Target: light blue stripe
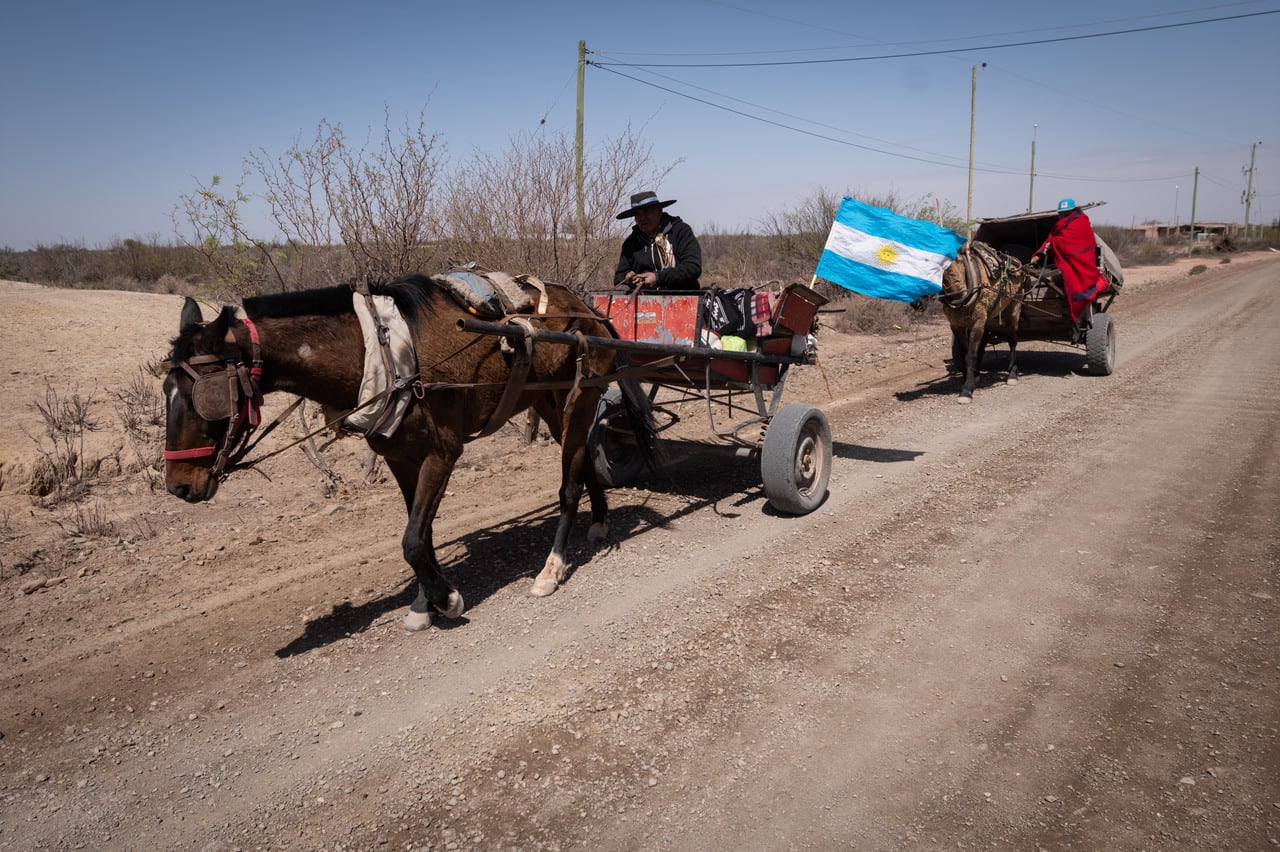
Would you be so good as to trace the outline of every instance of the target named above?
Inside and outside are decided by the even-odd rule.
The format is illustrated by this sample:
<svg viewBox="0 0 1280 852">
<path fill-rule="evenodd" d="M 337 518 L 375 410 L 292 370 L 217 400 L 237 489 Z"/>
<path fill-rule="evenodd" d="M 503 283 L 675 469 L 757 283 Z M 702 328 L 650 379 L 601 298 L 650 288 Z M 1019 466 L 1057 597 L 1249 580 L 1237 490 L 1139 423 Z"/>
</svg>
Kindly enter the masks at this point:
<svg viewBox="0 0 1280 852">
<path fill-rule="evenodd" d="M 954 258 L 964 239 L 954 231 L 925 221 L 901 216 L 883 208 L 873 207 L 847 197 L 841 202 L 835 221 L 873 236 L 895 241 L 922 250 Z"/>
<path fill-rule="evenodd" d="M 824 250 L 815 272 L 817 276 L 847 289 L 872 297 L 897 301 L 910 302 L 923 296 L 941 293 L 941 286 L 921 278 L 887 271 L 871 266 L 855 262 L 833 252 Z"/>
</svg>

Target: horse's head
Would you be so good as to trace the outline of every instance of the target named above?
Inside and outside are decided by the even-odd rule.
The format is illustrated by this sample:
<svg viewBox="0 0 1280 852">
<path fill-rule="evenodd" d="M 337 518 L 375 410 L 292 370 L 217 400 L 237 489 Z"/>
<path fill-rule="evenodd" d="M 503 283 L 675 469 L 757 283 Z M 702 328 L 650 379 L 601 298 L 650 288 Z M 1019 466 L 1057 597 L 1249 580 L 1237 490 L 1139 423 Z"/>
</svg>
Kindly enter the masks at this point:
<svg viewBox="0 0 1280 852">
<path fill-rule="evenodd" d="M 942 280 L 942 289 L 944 294 L 953 293 L 963 293 L 966 289 L 966 274 L 964 260 L 959 257 L 949 263 L 944 270 Z"/>
<path fill-rule="evenodd" d="M 941 299 L 944 305 L 955 305 L 966 300 L 973 286 L 979 286 L 971 252 L 971 243 L 967 242 L 959 248 L 956 258 L 948 264 L 943 273 Z"/>
<path fill-rule="evenodd" d="M 229 465 L 237 461 L 251 430 L 257 426 L 259 397 L 256 378 L 261 365 L 246 366 L 244 355 L 231 331 L 234 309 L 224 309 L 214 321 L 203 323 L 197 302 L 187 297 L 182 310 L 179 334 L 164 365 L 169 369 L 164 384 L 166 404 L 166 430 L 164 452 L 166 490 L 190 503 L 212 499 Z M 253 336 L 256 350 L 256 335 L 250 322 L 244 320 Z"/>
</svg>

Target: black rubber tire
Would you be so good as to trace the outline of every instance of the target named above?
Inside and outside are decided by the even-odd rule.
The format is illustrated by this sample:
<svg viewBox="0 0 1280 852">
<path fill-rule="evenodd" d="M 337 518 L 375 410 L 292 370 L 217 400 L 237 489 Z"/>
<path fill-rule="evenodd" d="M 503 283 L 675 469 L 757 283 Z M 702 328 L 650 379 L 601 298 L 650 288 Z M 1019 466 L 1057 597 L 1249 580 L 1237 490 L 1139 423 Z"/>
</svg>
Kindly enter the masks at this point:
<svg viewBox="0 0 1280 852">
<path fill-rule="evenodd" d="M 824 414 L 817 407 L 801 404 L 784 406 L 769 422 L 761 453 L 761 471 L 764 491 L 769 503 L 779 512 L 797 515 L 807 514 L 819 506 L 826 497 L 833 456 L 830 426 Z"/>
<path fill-rule="evenodd" d="M 603 395 L 597 409 L 596 420 L 589 438 L 589 456 L 599 481 L 604 487 L 616 487 L 630 484 L 638 479 L 646 468 L 646 462 L 630 431 L 630 418 L 623 403 L 621 389 L 611 388 Z"/>
<path fill-rule="evenodd" d="M 1095 313 L 1092 319 L 1092 323 L 1086 333 L 1086 364 L 1091 372 L 1101 375 L 1110 375 L 1114 372 L 1116 355 L 1115 328 L 1111 318 L 1105 313 Z"/>
</svg>

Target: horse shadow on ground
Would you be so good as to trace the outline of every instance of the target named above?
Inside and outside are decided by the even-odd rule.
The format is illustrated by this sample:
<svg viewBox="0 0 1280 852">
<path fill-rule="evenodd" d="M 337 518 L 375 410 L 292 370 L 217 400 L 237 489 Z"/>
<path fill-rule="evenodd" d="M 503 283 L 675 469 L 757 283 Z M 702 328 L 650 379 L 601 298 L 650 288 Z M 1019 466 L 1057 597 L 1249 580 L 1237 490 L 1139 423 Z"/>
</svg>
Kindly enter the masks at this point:
<svg viewBox="0 0 1280 852">
<path fill-rule="evenodd" d="M 608 540 L 597 544 L 588 542 L 589 508 L 585 494 L 571 534 L 567 556 L 571 566 L 565 582 L 572 582 L 576 568 L 645 530 L 669 526 L 674 521 L 709 507 L 722 517 L 739 517 L 744 506 L 763 501 L 758 463 L 724 453 L 722 447 L 700 445 L 700 450 L 686 452 L 677 442 L 663 441 L 668 453 L 663 467 L 648 474 L 640 486 L 653 494 L 679 494 L 686 502 L 675 511 L 658 511 L 645 499 L 634 505 L 621 505 L 615 496 L 610 501 Z M 549 555 L 558 521 L 558 504 L 552 501 L 493 525 L 437 544 L 445 573 L 463 597 L 469 611 L 512 583 L 531 583 Z M 404 586 L 393 592 L 356 605 L 347 600 L 333 606 L 330 612 L 307 621 L 301 634 L 275 652 L 275 657 L 286 658 L 322 648 L 364 631 L 392 612 L 408 609 L 417 595 L 417 582 L 406 564 Z M 458 619 L 436 619 L 433 626 L 444 631 L 467 625 L 466 615 Z"/>
<path fill-rule="evenodd" d="M 1080 352 L 1063 351 L 1019 350 L 1017 362 L 1020 377 L 1025 380 L 1034 377 L 1063 378 L 1073 375 L 1089 375 Z M 894 397 L 901 402 L 913 402 L 928 397 L 958 395 L 964 378 L 962 373 L 951 370 L 949 361 L 944 365 L 940 365 L 940 374 L 935 378 L 923 381 L 910 390 L 895 392 Z M 988 352 L 979 364 L 975 395 L 982 389 L 1005 383 L 1008 361 L 1007 349 Z"/>
</svg>

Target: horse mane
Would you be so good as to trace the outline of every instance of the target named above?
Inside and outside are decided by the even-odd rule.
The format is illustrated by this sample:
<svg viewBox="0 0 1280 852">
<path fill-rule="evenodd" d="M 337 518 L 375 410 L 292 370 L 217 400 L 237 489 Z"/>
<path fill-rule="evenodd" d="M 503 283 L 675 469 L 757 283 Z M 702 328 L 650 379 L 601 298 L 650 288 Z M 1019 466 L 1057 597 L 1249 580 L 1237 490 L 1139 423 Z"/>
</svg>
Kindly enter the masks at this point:
<svg viewBox="0 0 1280 852">
<path fill-rule="evenodd" d="M 352 285 L 338 285 L 329 287 L 251 297 L 244 300 L 244 312 L 253 320 L 310 316 L 342 316 L 354 313 Z M 420 309 L 427 305 L 432 294 L 438 289 L 438 285 L 427 275 L 411 274 L 392 281 L 373 282 L 369 286 L 370 294 L 390 296 L 411 327 L 415 326 Z"/>
</svg>

